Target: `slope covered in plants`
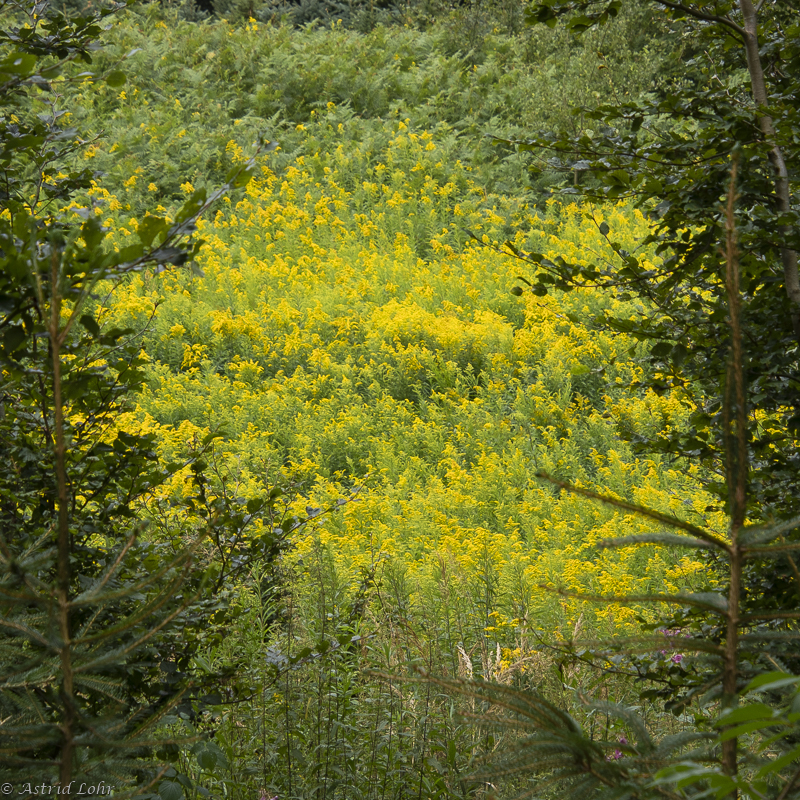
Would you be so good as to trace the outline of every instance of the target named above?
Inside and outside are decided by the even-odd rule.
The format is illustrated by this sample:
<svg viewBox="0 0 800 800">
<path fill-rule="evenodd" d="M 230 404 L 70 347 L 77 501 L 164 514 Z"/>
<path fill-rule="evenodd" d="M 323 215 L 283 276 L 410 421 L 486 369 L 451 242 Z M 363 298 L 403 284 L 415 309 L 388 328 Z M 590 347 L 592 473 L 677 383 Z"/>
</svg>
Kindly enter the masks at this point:
<svg viewBox="0 0 800 800">
<path fill-rule="evenodd" d="M 537 470 L 590 486 L 604 486 L 630 501 L 701 519 L 710 503 L 693 475 L 659 459 L 636 459 L 624 439 L 625 432 L 670 430 L 684 419 L 679 395 L 632 389 L 641 376 L 633 340 L 584 325 L 611 299 L 587 292 L 568 297 L 519 300 L 511 294 L 516 265 L 499 247 L 506 221 L 526 230 L 525 239 L 552 258 L 610 258 L 611 252 L 598 228 L 604 214 L 552 203 L 538 211 L 498 196 L 492 209 L 464 167 L 450 160 L 449 143 L 400 121 L 377 125 L 361 145 L 300 156 L 279 176 L 265 164 L 242 198 L 225 205 L 199 231 L 206 240 L 198 262 L 202 276 L 178 273 L 137 279 L 116 294 L 112 313 L 116 323 L 142 325 L 155 314 L 143 345 L 150 362 L 150 384 L 140 403 L 144 426 L 180 430 L 182 438 L 219 430 L 225 436 L 219 448 L 246 493 L 280 472 L 303 486 L 304 501 L 319 507 L 363 484 L 358 501 L 320 524 L 317 532 L 350 583 L 383 556 L 398 562 L 421 587 L 444 559 L 475 587 L 473 626 L 482 631 L 493 611 L 553 631 L 575 624 L 578 614 L 574 602 L 560 604 L 537 587 L 542 583 L 602 593 L 648 592 L 689 578 L 697 565 L 687 560 L 685 576 L 667 574 L 667 565 L 642 550 L 605 555 L 595 547 L 600 539 L 640 529 L 634 519 L 556 492 L 532 478 Z M 309 141 L 332 140 L 347 122 L 333 105 L 306 127 Z M 642 218 L 620 207 L 604 211 L 617 230 L 624 226 L 631 250 L 647 230 Z M 584 612 L 615 627 L 633 619 L 631 609 L 609 607 Z M 121 247 L 142 221 L 121 213 L 111 238 Z M 481 577 L 488 572 L 497 583 L 491 606 L 478 613 Z M 297 542 L 298 557 L 309 544 Z"/>
<path fill-rule="evenodd" d="M 240 590 L 245 617 L 206 658 L 238 668 L 236 690 L 255 698 L 253 709 L 226 715 L 216 734 L 239 785 L 271 787 L 291 797 L 320 791 L 331 759 L 347 784 L 377 791 L 370 769 L 401 791 L 411 770 L 443 796 L 461 796 L 460 778 L 473 756 L 494 744 L 467 734 L 448 717 L 447 700 L 411 692 L 399 713 L 380 679 L 360 684 L 363 664 L 401 672 L 421 660 L 445 675 L 473 675 L 543 685 L 554 678 L 553 662 L 536 651 L 536 642 L 630 633 L 652 612 L 636 604 L 589 604 L 553 589 L 611 596 L 704 587 L 701 562 L 678 551 L 671 562 L 652 547 L 602 549 L 603 539 L 651 530 L 651 524 L 623 510 L 562 493 L 533 476 L 538 472 L 724 531 L 725 522 L 696 467 L 666 456 L 637 457 L 628 441 L 633 433 L 654 437 L 686 426 L 680 388 L 658 394 L 643 383 L 644 344 L 592 322 L 605 309 L 618 317 L 643 311 L 635 301 L 589 290 L 520 299 L 510 292 L 522 267 L 503 246 L 506 239 L 551 261 L 615 264 L 604 221 L 624 248 L 659 264 L 660 256 L 641 247 L 648 222 L 631 208 L 579 206 L 548 199 L 554 175 L 528 172 L 532 162 L 483 136 L 514 137 L 534 122 L 543 128 L 584 124 L 568 110 L 590 94 L 656 91 L 657 48 L 633 51 L 636 14 L 581 45 L 559 36 L 489 36 L 479 57 L 452 51 L 444 29 L 377 28 L 366 35 L 348 30 L 182 22 L 150 6 L 117 28 L 104 65 L 127 55 L 128 83 L 78 90 L 75 118 L 104 135 L 83 150 L 78 161 L 100 171 L 89 198 L 109 232 L 107 246 L 121 249 L 153 230 L 147 208 L 170 214 L 202 185 L 211 188 L 250 158 L 258 133 L 279 145 L 255 160 L 255 178 L 244 191 L 218 203 L 197 228 L 205 242 L 192 269 L 155 269 L 118 284 L 97 310 L 99 322 L 139 330 L 148 379 L 135 409 L 119 420 L 122 429 L 156 436 L 160 458 L 172 463 L 216 433 L 208 493 L 253 500 L 292 482 L 292 510 L 314 518 L 283 559 L 284 585 L 280 598 L 262 594 L 256 569 Z M 189 467 L 174 474 L 158 508 L 180 525 L 169 505 L 189 494 L 193 478 Z"/>
</svg>

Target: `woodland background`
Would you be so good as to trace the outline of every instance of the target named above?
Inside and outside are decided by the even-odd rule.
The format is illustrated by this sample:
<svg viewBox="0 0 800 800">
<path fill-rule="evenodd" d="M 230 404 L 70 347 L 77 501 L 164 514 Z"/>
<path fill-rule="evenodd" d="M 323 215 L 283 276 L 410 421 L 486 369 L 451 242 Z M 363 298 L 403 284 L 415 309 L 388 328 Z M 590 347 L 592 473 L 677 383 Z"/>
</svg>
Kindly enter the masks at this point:
<svg viewBox="0 0 800 800">
<path fill-rule="evenodd" d="M 797 344 L 775 254 L 796 239 L 797 204 L 776 208 L 766 150 L 775 143 L 757 131 L 745 59 L 705 21 L 643 1 L 571 8 L 565 3 L 258 3 L 221 0 L 213 5 L 138 3 L 93 23 L 94 7 L 5 3 L 4 99 L 3 453 L 12 467 L 2 479 L 5 776 L 95 777 L 137 797 L 367 798 L 570 797 L 794 797 L 799 795 L 796 662 Z M 767 5 L 765 57 L 775 70 L 778 136 L 790 162 L 797 149 L 798 21 Z M 750 562 L 741 566 L 735 542 L 746 518 Z M 50 24 L 51 40 L 19 33 Z"/>
</svg>

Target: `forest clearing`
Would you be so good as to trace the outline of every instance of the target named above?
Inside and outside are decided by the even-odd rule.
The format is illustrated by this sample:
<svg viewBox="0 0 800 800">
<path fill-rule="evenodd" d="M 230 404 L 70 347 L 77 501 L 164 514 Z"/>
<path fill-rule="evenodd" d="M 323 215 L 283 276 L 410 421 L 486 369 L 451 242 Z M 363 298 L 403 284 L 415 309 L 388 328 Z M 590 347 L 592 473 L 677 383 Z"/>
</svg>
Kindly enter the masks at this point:
<svg viewBox="0 0 800 800">
<path fill-rule="evenodd" d="M 63 5 L 2 1 L 0 201 L 0 451 L 8 467 L 0 479 L 0 792 L 17 796 L 107 794 L 122 798 L 354 798 L 800 798 L 797 568 L 800 302 L 797 181 L 800 24 L 780 3 L 630 2 L 351 2 Z"/>
</svg>

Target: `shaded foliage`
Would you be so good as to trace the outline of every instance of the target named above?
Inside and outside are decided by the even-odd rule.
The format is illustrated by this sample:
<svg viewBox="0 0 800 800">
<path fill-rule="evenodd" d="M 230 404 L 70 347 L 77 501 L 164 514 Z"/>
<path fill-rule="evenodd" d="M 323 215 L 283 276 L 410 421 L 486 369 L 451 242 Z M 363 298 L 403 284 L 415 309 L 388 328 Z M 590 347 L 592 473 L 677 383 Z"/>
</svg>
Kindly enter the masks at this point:
<svg viewBox="0 0 800 800">
<path fill-rule="evenodd" d="M 3 776 L 24 794 L 43 784 L 56 785 L 67 795 L 85 781 L 152 788 L 162 775 L 175 775 L 168 762 L 176 750 L 176 737 L 164 726 L 215 699 L 230 676 L 197 669 L 194 655 L 222 637 L 233 587 L 253 563 L 273 564 L 295 519 L 281 527 L 278 493 L 247 501 L 209 488 L 202 456 L 210 451 L 213 435 L 185 450 L 185 461 L 166 464 L 157 458 L 153 434 L 124 431 L 117 422 L 142 384 L 141 330 L 115 328 L 104 321 L 97 296 L 129 274 L 186 263 L 200 244 L 185 244 L 198 216 L 221 194 L 248 181 L 248 164 L 234 171 L 217 195 L 195 192 L 172 219 L 151 216 L 135 243 L 114 251 L 104 246 L 105 231 L 93 206 L 81 206 L 74 198 L 94 182 L 90 170 L 70 170 L 69 160 L 87 144 L 68 124 L 62 94 L 70 82 L 91 77 L 119 87 L 126 79 L 119 69 L 90 72 L 105 20 L 122 5 L 84 15 L 42 14 L 42 5 L 3 2 L 5 28 L 0 33 L 0 166 L 2 193 L 0 208 L 0 365 L 4 379 L 0 399 L 0 455 L 7 467 L 0 476 L 0 701 L 3 720 Z M 170 476 L 190 466 L 192 490 L 170 503 L 158 490 Z M 167 527 L 154 536 L 147 525 L 160 510 Z M 266 521 L 260 536 L 244 537 L 258 517 Z"/>
</svg>

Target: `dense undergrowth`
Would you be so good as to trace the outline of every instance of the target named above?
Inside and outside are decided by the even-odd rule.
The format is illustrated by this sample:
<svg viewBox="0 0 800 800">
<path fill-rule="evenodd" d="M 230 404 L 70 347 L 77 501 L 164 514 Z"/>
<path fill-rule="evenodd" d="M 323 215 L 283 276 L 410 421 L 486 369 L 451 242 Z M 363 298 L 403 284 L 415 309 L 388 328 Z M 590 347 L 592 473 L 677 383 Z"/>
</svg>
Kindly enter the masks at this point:
<svg viewBox="0 0 800 800">
<path fill-rule="evenodd" d="M 698 559 L 645 547 L 602 550 L 599 541 L 652 528 L 645 519 L 555 490 L 532 477 L 538 471 L 722 530 L 726 525 L 697 468 L 665 456 L 637 457 L 628 442 L 632 433 L 654 436 L 682 426 L 687 416 L 678 389 L 660 395 L 642 385 L 643 343 L 587 323 L 604 308 L 639 313 L 633 302 L 586 290 L 563 296 L 517 298 L 509 292 L 521 267 L 503 248 L 505 239 L 548 256 L 613 264 L 613 252 L 600 226 L 608 220 L 624 248 L 637 252 L 648 228 L 644 217 L 623 205 L 593 208 L 547 200 L 554 178 L 485 136 L 515 137 L 524 127 L 583 124 L 568 109 L 599 93 L 656 91 L 657 52 L 637 49 L 635 13 L 579 45 L 560 34 L 488 35 L 479 53 L 459 53 L 447 28 L 351 30 L 182 22 L 148 5 L 115 30 L 107 61 L 127 54 L 128 83 L 79 92 L 73 113 L 84 129 L 103 119 L 104 135 L 79 157 L 103 173 L 89 197 L 110 232 L 109 246 L 121 247 L 146 223 L 148 207 L 169 213 L 201 184 L 212 186 L 249 157 L 257 132 L 280 144 L 276 152 L 258 158 L 256 179 L 197 226 L 205 242 L 194 270 L 151 271 L 119 285 L 102 303 L 99 320 L 139 330 L 148 378 L 136 408 L 119 421 L 129 431 L 157 433 L 160 456 L 174 462 L 211 432 L 220 436 L 209 458 L 219 481 L 207 489 L 249 499 L 289 484 L 288 507 L 316 516 L 282 562 L 284 586 L 279 594 L 261 592 L 257 570 L 240 592 L 246 615 L 206 659 L 235 666 L 227 699 L 195 724 L 215 730 L 218 749 L 183 764 L 187 773 L 235 796 L 324 797 L 432 797 L 513 796 L 514 783 L 496 787 L 466 780 L 475 758 L 501 744 L 488 730 L 461 722 L 456 714 L 470 707 L 426 685 L 388 683 L 384 675 L 423 666 L 441 675 L 479 677 L 538 688 L 571 704 L 571 690 L 592 687 L 619 701 L 634 696 L 630 684 L 560 660 L 558 644 L 635 632 L 652 611 L 625 603 L 594 605 L 552 592 L 553 588 L 609 595 L 703 588 L 709 579 Z M 192 479 L 189 469 L 177 473 L 162 497 L 181 498 Z M 670 646 L 652 656 L 679 671 L 681 658 Z M 618 724 L 581 709 L 593 730 Z M 665 733 L 682 723 L 660 716 L 655 728 Z"/>
<path fill-rule="evenodd" d="M 322 146 L 351 148 L 374 137 L 386 143 L 382 122 L 407 119 L 413 130 L 435 133 L 438 144 L 449 141 L 446 164 L 462 161 L 484 192 L 513 194 L 532 189 L 540 199 L 558 179 L 555 172 L 489 137 L 513 138 L 538 129 L 586 130 L 582 115 L 572 112 L 580 105 L 668 91 L 674 64 L 674 43 L 651 13 L 635 5 L 624 12 L 616 24 L 578 41 L 564 32 L 526 29 L 513 37 L 494 27 L 473 48 L 444 21 L 423 31 L 409 27 L 378 27 L 365 34 L 338 25 L 295 28 L 251 22 L 239 26 L 222 20 L 189 23 L 154 4 L 142 7 L 109 33 L 110 45 L 99 56 L 101 65 L 121 63 L 129 73 L 128 83 L 120 88 L 98 83 L 81 92 L 73 121 L 83 130 L 103 133 L 89 153 L 108 186 L 118 186 L 138 175 L 136 190 L 127 198 L 135 212 L 179 201 L 184 181 L 218 186 L 233 161 L 228 145 L 232 139 L 245 148 L 261 133 L 281 144 L 273 165 L 280 174 L 299 155 L 313 154 Z M 316 140 L 297 129 L 319 113 L 326 114 L 329 102 L 337 106 L 342 129 Z M 158 190 L 146 191 L 152 180 Z M 532 178 L 528 167 L 538 167 Z"/>
<path fill-rule="evenodd" d="M 319 531 L 296 545 L 300 558 L 317 536 L 330 549 L 346 583 L 355 584 L 384 557 L 401 566 L 413 585 L 435 575 L 443 559 L 476 580 L 489 568 L 498 583 L 497 600 L 477 614 L 483 599 L 469 609 L 473 630 L 482 631 L 495 612 L 551 632 L 572 627 L 578 614 L 573 603 L 561 604 L 536 586 L 563 582 L 570 589 L 620 594 L 654 590 L 668 580 L 668 565 L 642 548 L 607 556 L 596 551 L 597 540 L 646 524 L 572 497 L 561 497 L 530 477 L 539 469 L 571 481 L 603 486 L 634 502 L 702 518 L 712 499 L 697 489 L 697 475 L 659 460 L 634 458 L 621 433 L 635 431 L 655 434 L 682 423 L 681 398 L 630 389 L 642 373 L 631 356 L 635 342 L 580 325 L 609 300 L 590 295 L 517 301 L 508 291 L 515 267 L 511 258 L 476 242 L 458 246 L 458 235 L 445 228 L 429 241 L 430 257 L 420 259 L 403 228 L 435 228 L 460 208 L 474 230 L 495 243 L 492 213 L 469 212 L 469 189 L 461 205 L 454 203 L 455 182 L 388 185 L 376 177 L 347 193 L 336 166 L 315 186 L 312 159 L 302 165 L 280 182 L 269 171 L 247 189 L 247 196 L 200 229 L 208 239 L 198 263 L 203 277 L 177 274 L 138 279 L 117 291 L 111 315 L 114 323 L 143 326 L 155 315 L 143 347 L 151 360 L 149 388 L 140 400 L 142 426 L 175 431 L 180 442 L 218 430 L 225 436 L 216 450 L 246 495 L 255 495 L 280 474 L 303 487 L 304 502 L 321 507 L 361 486 L 357 500 L 319 526 Z M 551 255 L 603 252 L 603 237 L 576 207 L 551 207 L 540 217 L 530 214 L 531 238 L 543 240 Z M 385 159 L 400 174 L 436 154 L 434 139 L 408 131 L 403 123 Z M 632 610 L 611 607 L 584 612 L 614 627 L 632 619 Z M 632 248 L 645 225 L 622 209 L 613 209 L 612 222 L 629 225 Z M 121 245 L 138 224 L 132 216 L 112 234 Z M 396 154 L 415 149 L 404 170 L 397 170 Z M 341 156 L 344 170 L 357 155 Z M 167 458 L 179 454 L 165 442 Z"/>
</svg>

